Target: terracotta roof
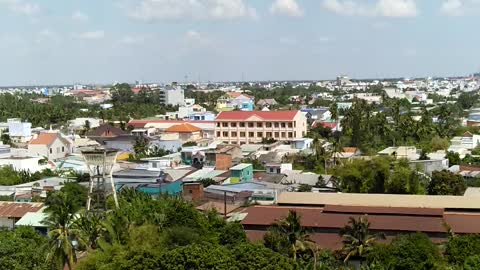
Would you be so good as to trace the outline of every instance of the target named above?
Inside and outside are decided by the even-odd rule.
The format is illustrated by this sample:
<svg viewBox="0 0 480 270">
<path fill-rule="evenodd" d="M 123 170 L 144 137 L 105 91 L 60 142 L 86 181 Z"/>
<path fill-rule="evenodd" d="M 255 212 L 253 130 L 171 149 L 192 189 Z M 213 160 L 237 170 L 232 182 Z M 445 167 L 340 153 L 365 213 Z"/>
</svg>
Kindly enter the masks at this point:
<svg viewBox="0 0 480 270">
<path fill-rule="evenodd" d="M 170 127 L 165 130 L 165 132 L 186 133 L 190 133 L 202 131 L 200 130 L 203 130 L 199 128 L 188 123 L 182 123 L 184 124 L 175 125 Z"/>
<path fill-rule="evenodd" d="M 44 132 L 46 133 L 41 133 L 34 139 L 32 139 L 29 143 L 29 144 L 38 145 L 51 145 L 57 138 L 60 139 L 62 139 L 61 138 L 58 133 L 48 133 Z M 65 143 L 65 141 L 63 140 L 61 141 Z"/>
<path fill-rule="evenodd" d="M 334 122 L 323 122 L 315 121 L 314 123 L 313 121 L 312 127 L 314 128 L 319 126 L 323 126 L 324 128 L 328 128 L 333 129 L 337 127 L 337 124 Z"/>
<path fill-rule="evenodd" d="M 215 121 L 222 120 L 236 120 L 240 121 L 249 119 L 251 117 L 257 117 L 263 120 L 272 121 L 280 121 L 285 120 L 292 121 L 295 117 L 299 111 L 232 111 L 230 112 L 220 112 L 217 117 Z"/>
<path fill-rule="evenodd" d="M 207 124 L 211 124 L 215 122 L 213 121 L 194 121 L 174 120 L 158 120 L 152 119 L 154 120 L 130 120 L 128 124 L 129 125 L 133 126 L 135 128 L 144 128 L 145 126 L 146 125 L 150 123 L 154 124 L 157 123 L 176 123 L 180 124 L 185 123 L 192 123 Z"/>
<path fill-rule="evenodd" d="M 27 212 L 37 212 L 43 207 L 43 203 L 25 203 L 5 202 L 0 202 L 0 217 L 11 218 L 20 218 L 24 216 Z"/>
<path fill-rule="evenodd" d="M 354 147 L 344 147 L 342 150 L 343 152 L 348 153 L 353 153 L 357 152 L 358 148 Z"/>
</svg>

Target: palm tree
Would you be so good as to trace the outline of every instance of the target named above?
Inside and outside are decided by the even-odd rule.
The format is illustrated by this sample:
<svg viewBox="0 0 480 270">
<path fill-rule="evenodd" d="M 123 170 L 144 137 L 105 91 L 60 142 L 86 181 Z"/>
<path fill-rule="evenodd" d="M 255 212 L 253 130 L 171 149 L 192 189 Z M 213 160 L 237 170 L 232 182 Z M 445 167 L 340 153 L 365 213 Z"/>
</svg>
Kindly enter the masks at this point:
<svg viewBox="0 0 480 270">
<path fill-rule="evenodd" d="M 62 192 L 57 192 L 51 195 L 49 206 L 45 210 L 48 215 L 44 222 L 50 230 L 48 234 L 50 238 L 49 247 L 50 245 L 50 250 L 46 259 L 51 263 L 53 269 L 62 269 L 66 266 L 71 269 L 74 262 L 76 262 L 76 248 L 75 241 L 79 242 L 81 240 L 78 236 L 80 231 L 72 227 L 76 211 L 76 208 L 67 194 Z"/>
<path fill-rule="evenodd" d="M 309 250 L 309 249 L 313 251 L 312 247 L 315 246 L 314 242 L 310 239 L 309 235 L 305 229 L 301 225 L 301 216 L 295 211 L 290 210 L 286 218 L 276 223 L 272 227 L 272 232 L 278 235 L 287 240 L 289 247 L 289 252 L 295 261 L 299 252 Z"/>
<path fill-rule="evenodd" d="M 107 231 L 102 224 L 100 218 L 96 215 L 90 215 L 86 212 L 82 212 L 79 216 L 72 224 L 72 228 L 78 230 L 79 234 L 78 235 L 82 242 L 88 244 L 88 247 L 92 249 L 96 249 L 98 245 L 99 238 Z"/>
<path fill-rule="evenodd" d="M 340 233 L 344 239 L 343 242 L 343 251 L 346 255 L 344 262 L 346 262 L 353 256 L 363 257 L 367 253 L 370 251 L 374 243 L 378 237 L 385 237 L 382 235 L 370 235 L 369 230 L 370 224 L 366 216 L 364 216 L 357 219 L 350 217 L 348 224 L 342 229 Z"/>
</svg>

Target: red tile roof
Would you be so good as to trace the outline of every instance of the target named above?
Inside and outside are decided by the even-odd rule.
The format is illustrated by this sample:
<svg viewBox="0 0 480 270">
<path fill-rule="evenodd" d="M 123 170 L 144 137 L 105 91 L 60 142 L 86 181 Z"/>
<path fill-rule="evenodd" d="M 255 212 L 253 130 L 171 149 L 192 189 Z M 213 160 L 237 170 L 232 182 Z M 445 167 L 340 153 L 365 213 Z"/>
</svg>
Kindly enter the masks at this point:
<svg viewBox="0 0 480 270">
<path fill-rule="evenodd" d="M 29 144 L 40 145 L 51 145 L 57 138 L 60 139 L 60 137 L 58 133 L 45 133 L 47 132 L 38 134 L 37 138 L 33 139 L 29 142 Z"/>
<path fill-rule="evenodd" d="M 24 216 L 27 212 L 37 212 L 43 207 L 43 203 L 25 203 L 5 202 L 0 202 L 0 217 L 9 218 L 20 218 Z"/>
<path fill-rule="evenodd" d="M 213 121 L 194 121 L 174 120 L 130 120 L 128 124 L 129 125 L 133 126 L 135 128 L 144 128 L 146 124 L 151 123 L 169 123 L 174 124 L 179 123 L 177 124 L 190 123 L 212 124 L 215 122 Z"/>
<path fill-rule="evenodd" d="M 312 127 L 314 128 L 320 126 L 320 125 L 324 127 L 324 128 L 328 128 L 333 129 L 337 127 L 337 124 L 334 122 L 323 122 L 315 121 L 314 123 L 313 121 Z"/>
<path fill-rule="evenodd" d="M 343 152 L 348 153 L 356 153 L 358 149 L 359 148 L 353 147 L 344 147 L 342 150 Z"/>
<path fill-rule="evenodd" d="M 215 121 L 222 120 L 231 120 L 244 121 L 248 119 L 253 116 L 255 116 L 261 119 L 269 121 L 292 121 L 295 117 L 299 111 L 232 111 L 230 112 L 220 112 L 217 117 Z"/>
<path fill-rule="evenodd" d="M 184 124 L 175 125 L 170 127 L 165 130 L 165 132 L 180 133 L 189 133 L 198 132 L 202 130 L 202 129 L 199 128 L 188 123 L 182 123 Z"/>
</svg>

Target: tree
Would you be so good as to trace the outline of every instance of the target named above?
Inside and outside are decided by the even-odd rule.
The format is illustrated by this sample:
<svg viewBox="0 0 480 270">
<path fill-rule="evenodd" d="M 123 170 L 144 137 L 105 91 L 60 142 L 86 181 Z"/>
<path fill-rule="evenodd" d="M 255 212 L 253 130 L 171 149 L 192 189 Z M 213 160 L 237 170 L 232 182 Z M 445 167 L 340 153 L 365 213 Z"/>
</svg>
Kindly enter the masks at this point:
<svg viewBox="0 0 480 270">
<path fill-rule="evenodd" d="M 301 216 L 295 211 L 290 210 L 287 216 L 282 220 L 274 224 L 267 233 L 264 238 L 266 246 L 271 248 L 275 251 L 278 242 L 271 242 L 271 240 L 278 241 L 279 238 L 282 243 L 288 244 L 287 249 L 288 255 L 292 257 L 295 261 L 300 252 L 304 252 L 310 249 L 314 244 L 312 240 L 311 241 L 309 235 L 306 231 L 301 225 Z"/>
<path fill-rule="evenodd" d="M 438 248 L 428 237 L 428 236 L 422 233 L 411 234 L 402 235 L 395 237 L 389 245 L 376 245 L 367 256 L 367 263 L 376 263 L 388 269 L 397 270 L 409 269 L 410 270 L 444 269 L 438 267 L 444 264 Z"/>
<path fill-rule="evenodd" d="M 480 254 L 480 235 L 457 235 L 459 236 L 450 237 L 446 245 L 445 250 L 445 256 L 448 262 L 455 265 L 463 265 L 468 257 L 475 255 Z"/>
<path fill-rule="evenodd" d="M 84 133 L 86 134 L 90 131 L 91 127 L 90 121 L 89 120 L 85 120 L 84 127 Z"/>
<path fill-rule="evenodd" d="M 343 246 L 342 250 L 345 256 L 344 262 L 346 262 L 352 257 L 358 257 L 362 260 L 366 254 L 371 251 L 374 243 L 379 236 L 380 235 L 370 235 L 369 230 L 370 224 L 366 216 L 364 216 L 357 219 L 350 217 L 347 225 L 340 232 L 343 238 Z"/>
<path fill-rule="evenodd" d="M 10 134 L 4 133 L 0 136 L 2 137 L 0 138 L 4 146 L 5 145 L 12 145 L 12 141 L 9 135 Z"/>
<path fill-rule="evenodd" d="M 201 178 L 199 182 L 202 183 L 203 187 L 208 187 L 208 186 L 217 184 L 217 182 L 211 178 L 203 178 L 202 180 Z"/>
<path fill-rule="evenodd" d="M 139 156 L 143 156 L 147 154 L 149 149 L 149 144 L 148 139 L 142 136 L 138 136 L 135 140 L 134 149 L 135 155 Z"/>
<path fill-rule="evenodd" d="M 457 174 L 444 170 L 442 171 L 434 171 L 432 174 L 432 179 L 428 185 L 427 190 L 429 195 L 459 195 L 457 196 L 463 195 L 466 189 L 466 184 L 461 175 Z"/>
<path fill-rule="evenodd" d="M 75 214 L 78 210 L 67 193 L 61 192 L 56 192 L 52 195 L 50 204 L 45 210 L 48 216 L 44 222 L 49 227 L 49 234 L 50 239 L 49 243 L 50 249 L 48 253 L 47 259 L 55 269 L 62 269 L 66 266 L 71 270 L 77 259 L 76 253 L 75 240 L 79 245 L 81 240 L 79 230 L 72 228 Z"/>
<path fill-rule="evenodd" d="M 449 153 L 448 151 L 446 157 L 449 161 L 449 166 L 458 165 L 462 162 L 461 161 L 460 157 L 458 153 L 449 151 Z"/>
<path fill-rule="evenodd" d="M 44 247 L 48 240 L 47 238 L 40 235 L 31 227 L 25 227 L 21 226 L 15 228 L 15 230 L 0 229 L 0 269 L 19 270 L 31 269 L 34 270 L 44 270 L 51 269 L 45 261 L 46 253 Z"/>
</svg>

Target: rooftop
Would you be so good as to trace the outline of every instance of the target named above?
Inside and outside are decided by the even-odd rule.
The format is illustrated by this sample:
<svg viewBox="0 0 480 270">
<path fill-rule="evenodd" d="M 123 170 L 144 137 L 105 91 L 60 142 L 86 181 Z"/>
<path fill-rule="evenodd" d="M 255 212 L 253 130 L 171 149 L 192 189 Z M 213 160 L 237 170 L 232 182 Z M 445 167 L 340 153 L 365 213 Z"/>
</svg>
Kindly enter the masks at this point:
<svg viewBox="0 0 480 270">
<path fill-rule="evenodd" d="M 355 206 L 374 207 L 398 207 L 421 208 L 434 208 L 457 209 L 480 209 L 480 197 L 472 196 L 445 196 L 423 195 L 404 195 L 382 194 L 369 194 L 335 193 L 310 193 L 284 192 L 279 196 L 278 203 L 281 205 L 316 205 L 320 206 L 327 205 Z"/>
<path fill-rule="evenodd" d="M 230 170 L 242 170 L 251 166 L 253 167 L 253 165 L 248 163 L 243 163 L 239 164 L 235 166 L 230 168 Z"/>
<path fill-rule="evenodd" d="M 202 130 L 202 129 L 188 123 L 185 123 L 176 125 L 170 127 L 165 130 L 166 132 L 185 133 L 189 133 L 198 132 Z"/>
<path fill-rule="evenodd" d="M 37 212 L 43 207 L 43 203 L 27 203 L 5 202 L 0 202 L 0 217 L 11 218 L 19 218 L 23 217 L 26 213 L 31 212 Z"/>
<path fill-rule="evenodd" d="M 280 121 L 284 120 L 291 121 L 294 119 L 298 112 L 299 111 L 234 111 L 228 112 L 224 111 L 219 113 L 215 121 L 222 120 L 235 120 L 239 121 L 243 120 L 247 120 L 251 118 L 257 118 L 261 120 L 274 121 Z"/>
</svg>

